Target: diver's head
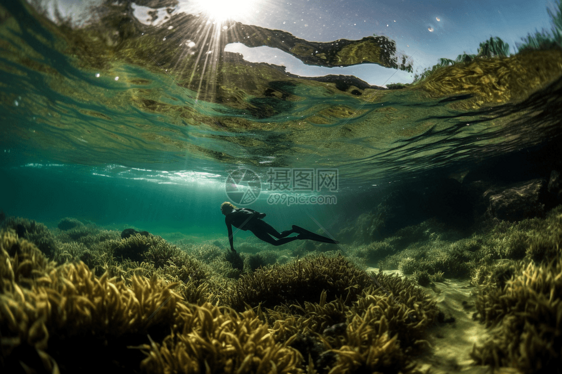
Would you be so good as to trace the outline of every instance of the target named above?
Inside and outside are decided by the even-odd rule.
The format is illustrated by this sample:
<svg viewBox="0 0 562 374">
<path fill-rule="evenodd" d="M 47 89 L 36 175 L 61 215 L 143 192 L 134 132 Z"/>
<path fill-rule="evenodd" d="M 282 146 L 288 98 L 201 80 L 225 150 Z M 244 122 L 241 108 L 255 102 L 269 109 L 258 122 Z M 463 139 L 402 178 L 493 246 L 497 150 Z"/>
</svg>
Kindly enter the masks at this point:
<svg viewBox="0 0 562 374">
<path fill-rule="evenodd" d="M 232 204 L 229 202 L 226 202 L 222 203 L 220 208 L 222 213 L 226 216 L 228 214 L 232 212 L 232 211 L 237 208 Z"/>
</svg>

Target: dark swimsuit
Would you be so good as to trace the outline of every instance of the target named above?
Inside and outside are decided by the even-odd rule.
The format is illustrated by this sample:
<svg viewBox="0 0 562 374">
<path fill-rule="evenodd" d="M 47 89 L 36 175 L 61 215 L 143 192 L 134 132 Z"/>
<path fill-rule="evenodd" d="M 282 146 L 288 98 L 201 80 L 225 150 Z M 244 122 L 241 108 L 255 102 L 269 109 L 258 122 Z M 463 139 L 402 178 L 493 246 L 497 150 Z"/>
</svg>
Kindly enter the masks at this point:
<svg viewBox="0 0 562 374">
<path fill-rule="evenodd" d="M 229 231 L 229 240 L 231 236 L 231 225 L 243 231 L 250 231 L 257 237 L 262 240 L 275 246 L 277 246 L 296 240 L 298 237 L 285 238 L 295 231 L 289 230 L 280 233 L 267 223 L 261 219 L 265 215 L 250 209 L 244 208 L 240 209 L 236 209 L 227 215 L 226 214 L 225 222 Z M 273 237 L 277 238 L 279 240 L 275 240 Z"/>
</svg>

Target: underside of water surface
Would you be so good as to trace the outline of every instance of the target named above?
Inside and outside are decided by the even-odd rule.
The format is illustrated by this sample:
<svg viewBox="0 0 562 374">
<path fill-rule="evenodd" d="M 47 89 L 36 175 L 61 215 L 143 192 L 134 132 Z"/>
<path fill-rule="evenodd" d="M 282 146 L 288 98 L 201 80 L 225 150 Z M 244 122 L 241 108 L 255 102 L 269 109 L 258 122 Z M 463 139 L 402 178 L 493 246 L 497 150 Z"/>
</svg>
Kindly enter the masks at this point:
<svg viewBox="0 0 562 374">
<path fill-rule="evenodd" d="M 129 373 L 448 373 L 453 372 L 560 373 L 562 365 L 562 257 L 562 2 L 478 1 L 468 4 L 349 1 L 345 2 L 250 0 L 229 1 L 110 0 L 0 0 L 0 370 L 11 373 L 62 373 L 114 371 Z"/>
</svg>

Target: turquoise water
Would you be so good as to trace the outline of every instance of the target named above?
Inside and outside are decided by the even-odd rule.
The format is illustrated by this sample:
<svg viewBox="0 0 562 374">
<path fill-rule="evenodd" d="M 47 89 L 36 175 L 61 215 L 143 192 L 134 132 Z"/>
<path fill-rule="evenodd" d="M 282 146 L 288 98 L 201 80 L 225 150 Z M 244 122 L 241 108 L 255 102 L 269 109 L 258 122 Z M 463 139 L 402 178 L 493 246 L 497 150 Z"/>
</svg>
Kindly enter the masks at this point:
<svg viewBox="0 0 562 374">
<path fill-rule="evenodd" d="M 204 237 L 216 235 L 224 229 L 218 206 L 227 199 L 224 182 L 230 171 L 247 168 L 258 173 L 265 188 L 269 168 L 337 168 L 339 181 L 338 199 L 347 204 L 291 206 L 267 203 L 268 193 L 262 194 L 253 207 L 269 212 L 271 223 L 282 226 L 292 223 L 331 226 L 380 200 L 388 188 L 417 185 L 420 189 L 432 184 L 434 179 L 463 175 L 490 160 L 530 149 L 548 148 L 561 135 L 558 120 L 559 80 L 551 78 L 532 96 L 516 105 L 505 102 L 468 109 L 472 95 L 463 93 L 434 97 L 419 89 L 384 90 L 366 83 L 331 83 L 299 78 L 271 65 L 252 65 L 225 53 L 218 59 L 202 56 L 193 72 L 181 65 L 190 55 L 163 42 L 154 48 L 152 35 L 165 35 L 169 43 L 192 36 L 189 20 L 176 13 L 169 22 L 159 26 L 136 25 L 142 32 L 126 38 L 124 26 L 118 29 L 121 40 L 99 44 L 96 27 L 116 27 L 110 16 L 89 27 L 53 22 L 20 1 L 2 3 L 0 77 L 2 136 L 0 140 L 0 207 L 8 214 L 36 219 L 53 225 L 67 215 L 103 225 L 130 225 L 173 237 L 175 232 Z M 530 161 L 527 173 L 544 173 L 539 163 Z M 232 70 L 230 66 L 255 72 L 255 76 Z M 143 42 L 152 55 L 141 57 Z M 175 57 L 169 62 L 158 59 L 167 53 Z M 221 58 L 233 65 L 216 65 Z"/>
</svg>

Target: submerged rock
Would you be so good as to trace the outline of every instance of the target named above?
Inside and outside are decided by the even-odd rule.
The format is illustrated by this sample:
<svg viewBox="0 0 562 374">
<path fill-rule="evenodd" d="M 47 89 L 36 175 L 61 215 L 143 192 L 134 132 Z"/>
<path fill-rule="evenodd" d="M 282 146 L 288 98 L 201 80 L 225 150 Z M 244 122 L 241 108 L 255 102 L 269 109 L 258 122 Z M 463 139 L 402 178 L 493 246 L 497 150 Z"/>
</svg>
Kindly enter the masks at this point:
<svg viewBox="0 0 562 374">
<path fill-rule="evenodd" d="M 423 213 L 427 214 L 428 218 L 435 218 L 441 222 L 445 223 L 451 228 L 463 230 L 473 224 L 473 216 L 474 202 L 470 191 L 457 180 L 450 178 L 444 178 L 435 181 L 434 185 L 427 189 L 424 193 L 421 209 Z"/>
<path fill-rule="evenodd" d="M 394 235 L 400 230 L 410 226 L 414 226 L 430 219 L 434 219 L 443 224 L 448 229 L 463 231 L 473 223 L 473 207 L 474 203 L 471 191 L 454 179 L 439 179 L 431 186 L 424 189 L 417 189 L 411 188 L 393 191 L 375 208 L 373 212 L 362 214 L 352 223 L 340 230 L 337 235 L 338 239 L 344 243 L 368 244 L 374 241 L 381 241 Z"/>
<path fill-rule="evenodd" d="M 534 179 L 534 180 L 513 184 L 500 191 L 487 190 L 484 195 L 489 195 L 489 206 L 487 212 L 492 217 L 513 222 L 522 220 L 527 218 L 540 217 L 544 216 L 545 212 L 544 196 L 546 191 L 546 182 L 542 179 Z"/>
</svg>

